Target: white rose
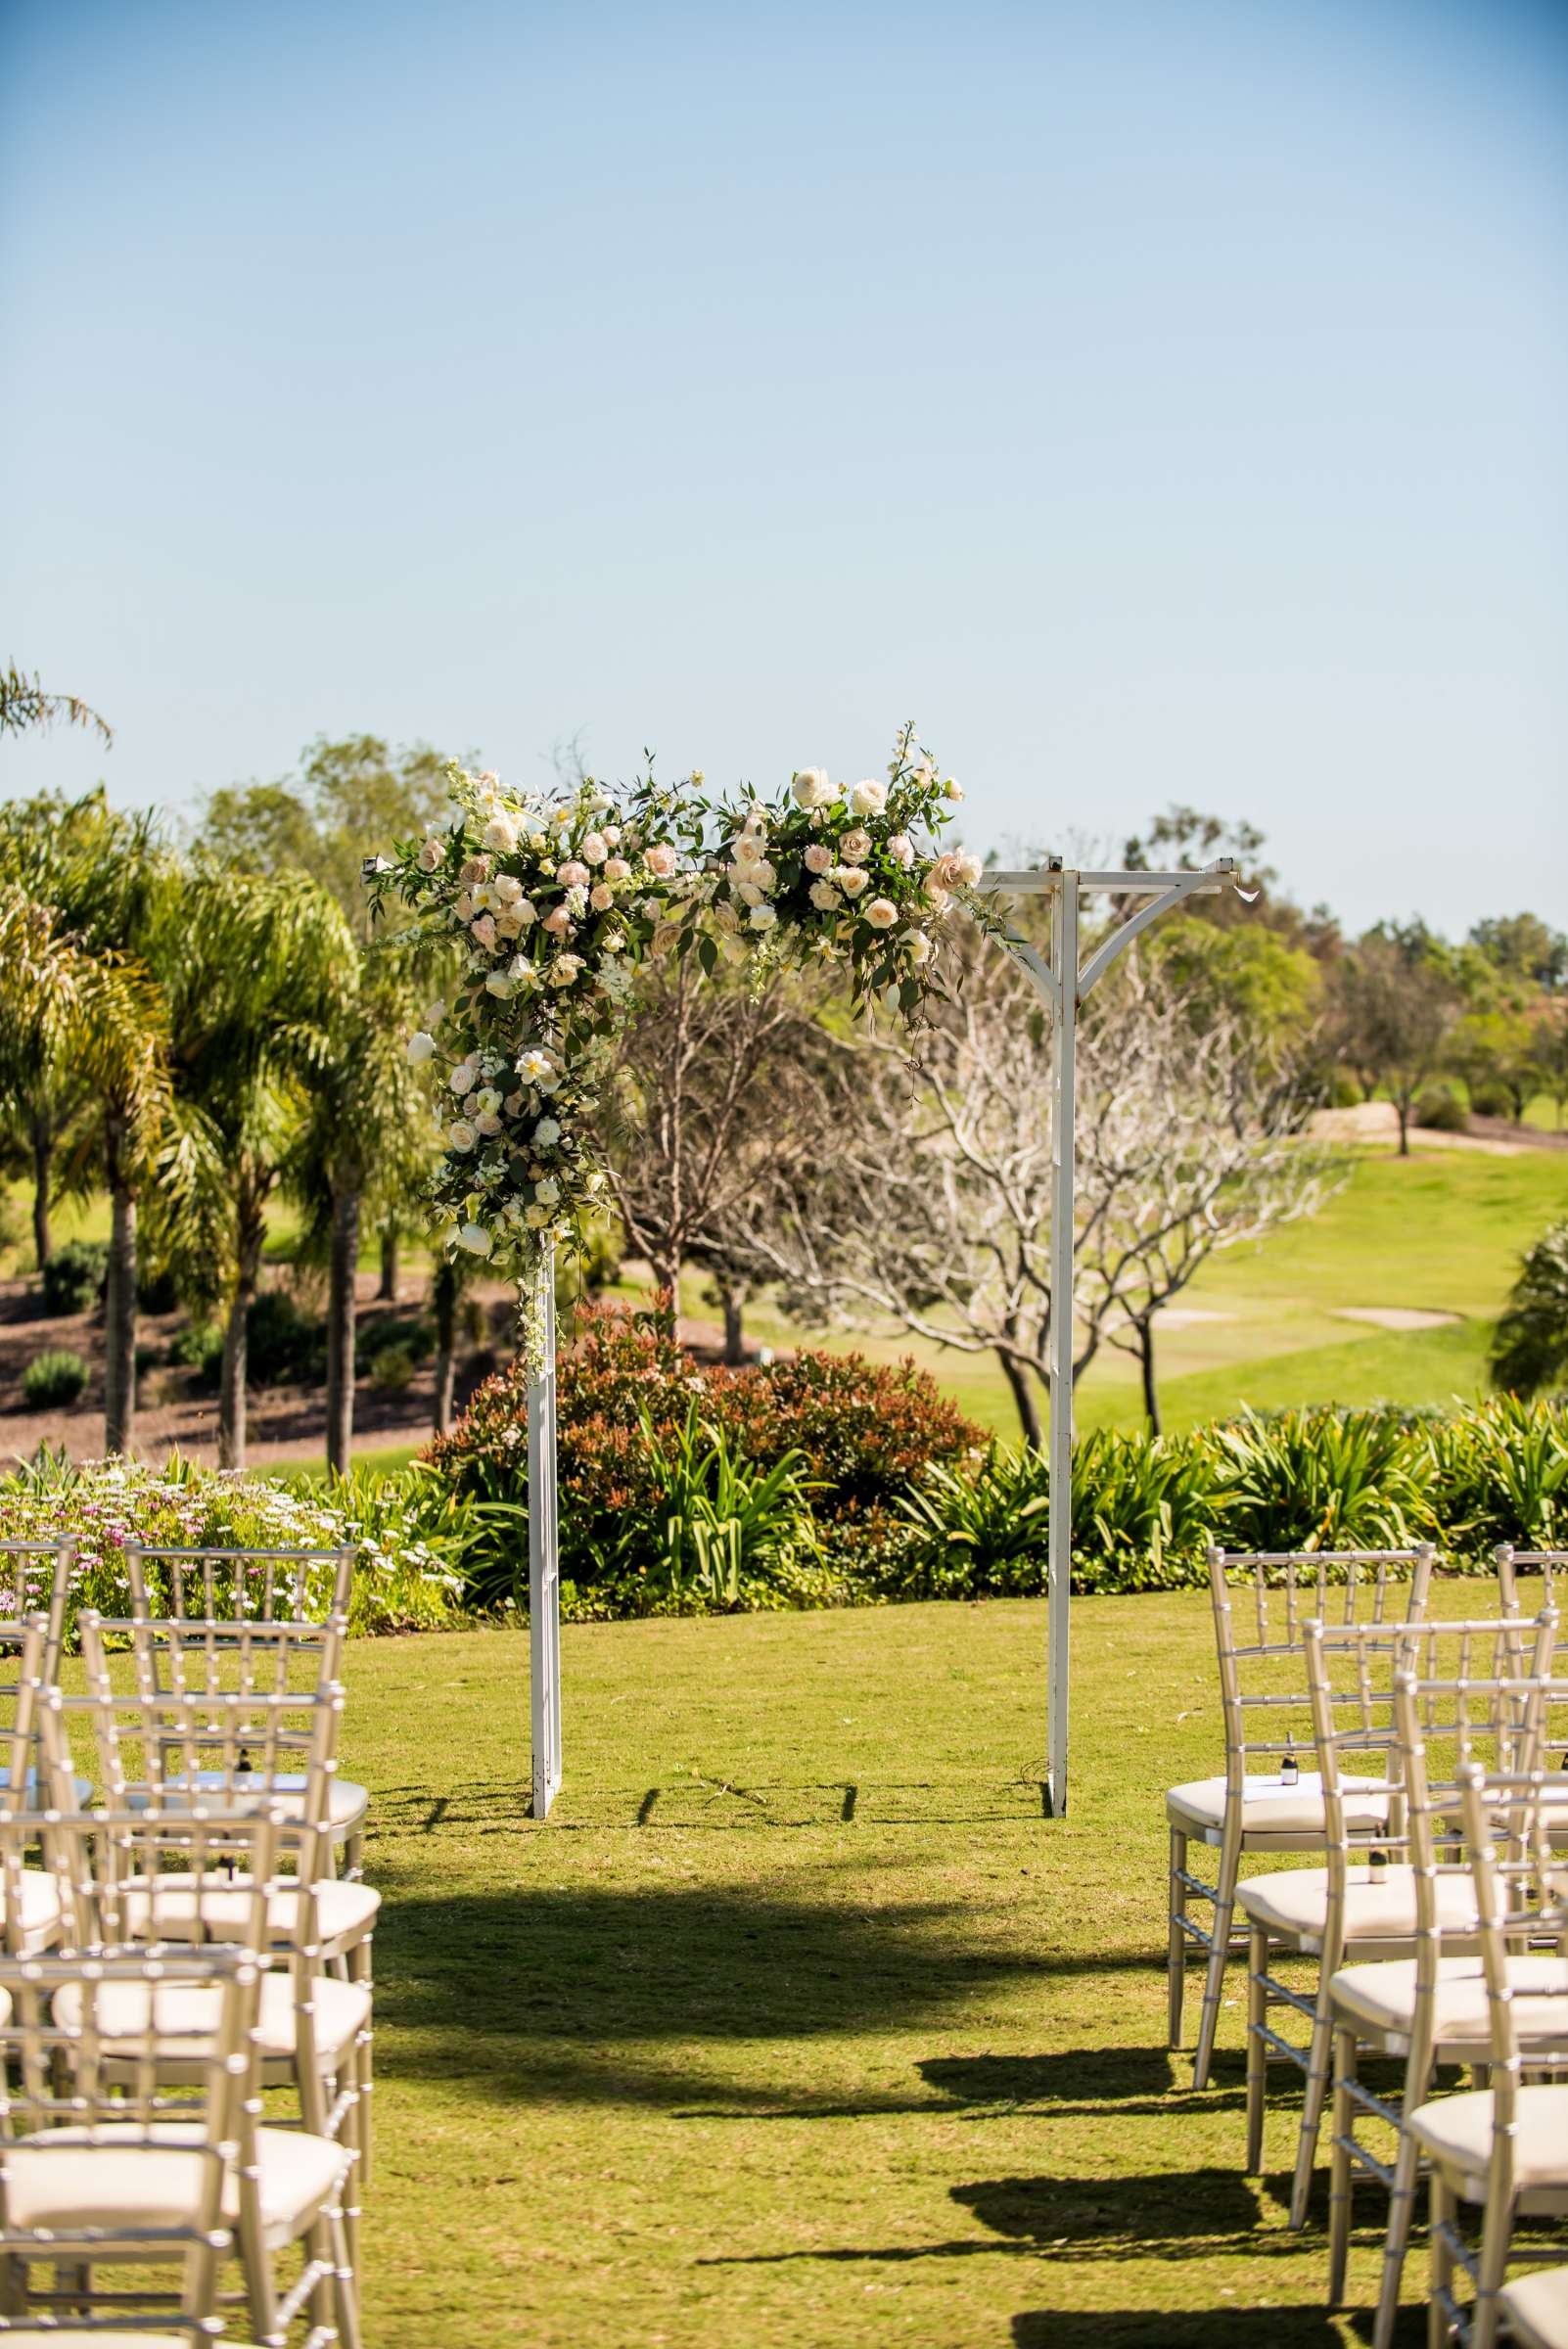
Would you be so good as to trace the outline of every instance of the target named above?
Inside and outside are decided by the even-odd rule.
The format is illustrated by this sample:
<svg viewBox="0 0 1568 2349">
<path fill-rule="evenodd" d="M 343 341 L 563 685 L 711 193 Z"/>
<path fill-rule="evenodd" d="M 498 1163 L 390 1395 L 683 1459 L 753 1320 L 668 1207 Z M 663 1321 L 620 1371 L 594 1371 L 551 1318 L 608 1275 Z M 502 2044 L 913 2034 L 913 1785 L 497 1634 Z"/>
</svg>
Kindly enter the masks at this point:
<svg viewBox="0 0 1568 2349">
<path fill-rule="evenodd" d="M 807 846 L 804 853 L 804 862 L 807 869 L 814 875 L 822 875 L 828 871 L 833 861 L 832 851 L 824 843 L 814 842 Z"/>
<path fill-rule="evenodd" d="M 544 1176 L 534 1186 L 534 1197 L 541 1206 L 552 1207 L 558 1204 L 560 1197 L 560 1184 L 554 1177 Z"/>
<path fill-rule="evenodd" d="M 863 863 L 871 848 L 870 836 L 863 829 L 855 828 L 845 834 L 840 843 L 840 858 L 846 864 L 857 865 Z"/>
<path fill-rule="evenodd" d="M 474 1148 L 478 1137 L 476 1128 L 466 1120 L 460 1119 L 453 1122 L 447 1129 L 447 1141 L 451 1149 L 458 1152 L 467 1152 Z"/>
<path fill-rule="evenodd" d="M 750 924 L 753 929 L 759 931 L 767 931 L 777 922 L 776 908 L 765 902 L 759 902 L 752 905 L 750 912 Z"/>
<path fill-rule="evenodd" d="M 887 787 L 879 781 L 872 779 L 865 779 L 856 784 L 851 797 L 851 807 L 854 814 L 863 816 L 881 813 L 885 807 L 887 797 Z"/>
<path fill-rule="evenodd" d="M 825 879 L 818 879 L 812 883 L 809 893 L 810 901 L 817 910 L 824 912 L 833 912 L 839 910 L 843 901 L 837 890 Z"/>
<path fill-rule="evenodd" d="M 504 814 L 496 814 L 484 826 L 482 835 L 482 841 L 484 848 L 493 852 L 508 852 L 515 849 L 517 842 L 517 827 L 511 818 Z"/>
<path fill-rule="evenodd" d="M 732 861 L 735 865 L 745 867 L 755 865 L 762 860 L 762 847 L 761 842 L 753 833 L 745 832 L 736 839 L 732 852 Z"/>
<path fill-rule="evenodd" d="M 858 897 L 868 885 L 869 876 L 863 869 L 853 866 L 840 866 L 834 868 L 831 878 L 847 897 L 853 898 Z"/>
<path fill-rule="evenodd" d="M 890 838 L 887 844 L 887 852 L 891 860 L 905 870 L 913 864 L 915 854 L 913 844 L 907 835 L 900 834 Z"/>
<path fill-rule="evenodd" d="M 734 884 L 734 893 L 741 902 L 754 909 L 761 903 L 763 893 L 753 881 L 742 881 Z"/>
<path fill-rule="evenodd" d="M 485 976 L 484 988 L 491 995 L 500 999 L 508 999 L 515 990 L 516 982 L 506 970 L 492 970 Z"/>
<path fill-rule="evenodd" d="M 933 949 L 931 940 L 924 931 L 912 929 L 905 934 L 901 943 L 912 963 L 919 967 L 930 959 Z"/>
<path fill-rule="evenodd" d="M 423 1030 L 416 1033 L 409 1038 L 406 1055 L 409 1066 L 421 1066 L 432 1058 L 436 1049 L 435 1038 Z"/>
<path fill-rule="evenodd" d="M 508 940 L 516 940 L 524 927 L 521 907 L 515 903 L 504 907 L 494 918 L 498 936 Z"/>
<path fill-rule="evenodd" d="M 826 769 L 812 767 L 796 773 L 792 782 L 792 794 L 801 808 L 809 809 L 827 806 L 834 795 Z"/>
<path fill-rule="evenodd" d="M 961 885 L 974 887 L 981 878 L 983 869 L 980 859 L 966 852 L 961 852 L 955 855 L 953 862 L 954 877 Z"/>
<path fill-rule="evenodd" d="M 955 803 L 960 802 L 964 795 L 961 787 L 954 778 L 947 778 L 944 784 L 943 789 L 944 796 L 947 801 Z"/>
<path fill-rule="evenodd" d="M 777 878 L 776 869 L 770 860 L 763 858 L 761 862 L 752 868 L 750 876 L 756 886 L 765 892 L 770 891 L 776 886 Z"/>
<path fill-rule="evenodd" d="M 481 1225 L 469 1221 L 460 1227 L 457 1236 L 459 1245 L 476 1256 L 486 1257 L 491 1253 L 491 1235 Z"/>
<path fill-rule="evenodd" d="M 542 1228 L 550 1220 L 549 1209 L 535 1204 L 530 1204 L 524 1212 L 524 1220 L 530 1228 L 537 1230 Z"/>
<path fill-rule="evenodd" d="M 864 917 L 875 930 L 884 931 L 893 927 L 899 919 L 898 908 L 892 900 L 880 897 L 870 900 L 864 908 Z"/>
<path fill-rule="evenodd" d="M 534 1128 L 532 1139 L 539 1148 L 552 1148 L 561 1138 L 562 1128 L 558 1121 L 552 1117 L 547 1116 L 540 1119 Z"/>
<path fill-rule="evenodd" d="M 496 876 L 490 888 L 491 902 L 504 906 L 515 904 L 523 895 L 522 881 L 515 875 L 503 872 Z"/>
<path fill-rule="evenodd" d="M 579 852 L 581 860 L 591 866 L 604 864 L 609 853 L 609 845 L 603 835 L 597 832 L 589 832 L 582 841 Z"/>
<path fill-rule="evenodd" d="M 476 1067 L 470 1062 L 464 1062 L 452 1070 L 448 1079 L 449 1087 L 457 1095 L 464 1096 L 473 1088 L 478 1073 Z"/>
</svg>

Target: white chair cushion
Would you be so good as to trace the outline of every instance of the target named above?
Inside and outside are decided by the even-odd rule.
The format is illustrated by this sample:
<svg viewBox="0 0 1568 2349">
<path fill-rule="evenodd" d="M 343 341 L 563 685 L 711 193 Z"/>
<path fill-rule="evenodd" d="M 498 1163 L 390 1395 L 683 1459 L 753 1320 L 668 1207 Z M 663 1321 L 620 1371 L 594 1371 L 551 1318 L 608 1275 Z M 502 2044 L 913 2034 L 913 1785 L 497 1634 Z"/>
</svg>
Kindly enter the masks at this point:
<svg viewBox="0 0 1568 2349">
<path fill-rule="evenodd" d="M 1277 1776 L 1253 1775 L 1245 1781 L 1241 1821 L 1244 1835 L 1261 1834 L 1322 1839 L 1324 1813 L 1320 1773 L 1303 1771 L 1295 1786 L 1284 1786 Z M 1214 1844 L 1221 1840 L 1225 1812 L 1226 1780 L 1223 1776 L 1173 1786 L 1166 1796 L 1168 1819 Z M 1352 1832 L 1386 1824 L 1389 1792 L 1382 1780 L 1356 1778 L 1341 1781 L 1347 1794 L 1346 1813 Z"/>
<path fill-rule="evenodd" d="M 279 1772 L 269 1778 L 265 1773 L 198 1771 L 194 1775 L 198 1793 L 222 1793 L 224 1809 L 244 1814 L 254 1801 L 256 1808 L 280 1809 L 286 1817 L 300 1817 L 307 1780 L 304 1773 Z M 327 1821 L 334 1833 L 347 1832 L 363 1820 L 370 1802 L 366 1787 L 334 1775 L 329 1783 Z M 163 1809 L 182 1809 L 190 1788 L 190 1779 L 183 1773 L 164 1780 L 159 1794 Z M 126 1787 L 126 1801 L 130 1808 L 144 1811 L 153 1799 L 152 1789 L 146 1783 Z"/>
<path fill-rule="evenodd" d="M 1484 2200 L 1494 2139 L 1494 2107 L 1492 2094 L 1485 2090 L 1434 2100 L 1421 2106 L 1411 2118 L 1411 2130 L 1422 2148 L 1447 2171 L 1468 2200 Z M 1519 2091 L 1516 2106 L 1517 2124 L 1512 2144 L 1515 2187 L 1521 2190 L 1559 2187 L 1568 2191 L 1568 2086 L 1526 2086 Z"/>
<path fill-rule="evenodd" d="M 1378 1961 L 1341 1968 L 1331 1977 L 1331 1996 L 1336 2016 L 1357 2023 L 1369 2035 L 1405 2042 L 1411 2027 L 1415 2008 L 1416 1961 L 1412 1958 Z M 1440 1958 L 1433 2024 L 1439 2048 L 1474 2050 L 1465 2060 L 1484 2054 L 1490 2044 L 1490 2020 L 1482 1961 L 1479 1955 Z M 1546 1955 L 1519 1955 L 1507 1960 L 1515 2025 L 1529 2041 L 1546 2045 L 1568 2043 L 1568 1960 Z"/>
<path fill-rule="evenodd" d="M 248 1876 L 238 1873 L 220 1884 L 208 1882 L 199 1896 L 190 1879 L 174 1873 L 161 1878 L 145 1897 L 133 1889 L 126 1898 L 126 1926 L 141 1938 L 189 1938 L 199 1909 L 204 1937 L 219 1941 L 247 1936 L 251 1925 Z M 382 1900 L 380 1892 L 363 1883 L 335 1878 L 323 1880 L 315 1887 L 317 1923 L 324 1947 L 344 1949 L 361 1940 L 373 1929 Z M 284 1883 L 267 1894 L 267 1927 L 273 1945 L 293 1947 L 298 1926 L 299 1896 Z"/>
<path fill-rule="evenodd" d="M 1524 2349 L 1568 2349 L 1568 2266 L 1531 2274 L 1504 2287 L 1500 2299 L 1507 2318 L 1507 2328 Z"/>
<path fill-rule="evenodd" d="M 201 2209 L 206 2165 L 195 2148 L 204 2142 L 200 2124 L 162 2123 L 148 2131 L 120 2124 L 60 2130 L 0 2146 L 10 2227 L 29 2232 L 188 2227 Z M 261 2129 L 256 2134 L 258 2187 L 263 2229 L 273 2249 L 292 2241 L 331 2199 L 350 2157 L 337 2143 L 300 2132 Z M 239 2182 L 232 2169 L 224 2188 L 223 2214 L 230 2226 L 239 2218 Z"/>
<path fill-rule="evenodd" d="M 96 2027 L 105 2040 L 144 2041 L 150 2029 L 172 2037 L 167 2068 L 160 2062 L 159 2072 L 204 2066 L 215 2055 L 215 2040 L 206 2035 L 216 2028 L 223 1994 L 215 1985 L 173 1982 L 153 1986 L 135 1982 L 101 1985 L 94 2005 Z M 318 2055 L 325 2070 L 337 2071 L 371 2017 L 371 1993 L 367 1987 L 321 1976 L 312 1983 L 311 1994 Z M 273 1973 L 262 1976 L 256 2043 L 263 2061 L 293 2062 L 298 2035 L 294 1988 L 288 1974 Z M 80 2023 L 84 1998 L 79 1986 L 68 1983 L 57 1992 L 52 2008 L 60 2027 L 74 2030 Z"/>
<path fill-rule="evenodd" d="M 55 1877 L 44 1869 L 24 1868 L 20 1871 L 21 1956 L 31 1957 L 47 1950 L 58 1937 L 62 1918 L 61 1895 Z"/>
<path fill-rule="evenodd" d="M 1281 1938 L 1297 1940 L 1306 1952 L 1320 1947 L 1327 1910 L 1328 1870 L 1316 1868 L 1269 1871 L 1238 1886 L 1237 1905 L 1248 1917 Z M 1346 1941 L 1394 1943 L 1413 1940 L 1416 1930 L 1414 1870 L 1405 1865 L 1372 1866 L 1357 1865 L 1349 1869 L 1344 1926 Z M 1477 1929 L 1473 1893 L 1465 1878 L 1441 1874 L 1436 1880 L 1439 1920 L 1444 1931 L 1460 1934 Z"/>
</svg>

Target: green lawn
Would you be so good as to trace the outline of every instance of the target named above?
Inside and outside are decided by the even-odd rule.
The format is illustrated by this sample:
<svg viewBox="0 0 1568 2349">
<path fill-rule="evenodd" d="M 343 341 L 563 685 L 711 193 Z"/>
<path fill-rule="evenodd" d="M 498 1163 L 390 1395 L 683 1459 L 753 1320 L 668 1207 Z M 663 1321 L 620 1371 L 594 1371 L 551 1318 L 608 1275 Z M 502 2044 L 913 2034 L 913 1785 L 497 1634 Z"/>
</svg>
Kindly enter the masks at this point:
<svg viewBox="0 0 1568 2349">
<path fill-rule="evenodd" d="M 1207 1599 L 1186 1594 L 1075 1602 L 1074 1771 L 1069 1818 L 1042 1819 L 1044 1610 L 1033 1601 L 573 1628 L 563 1634 L 568 1779 L 549 1823 L 526 1819 L 527 1641 L 499 1631 L 362 1644 L 352 1651 L 346 1769 L 374 1788 L 369 1865 L 389 1900 L 377 1945 L 378 2175 L 369 2199 L 367 2337 L 381 2349 L 424 2349 L 458 2337 L 542 2349 L 917 2343 L 924 2349 L 1299 2349 L 1357 2337 L 1322 2314 L 1322 2208 L 1304 2238 L 1284 2232 L 1280 2177 L 1294 2153 L 1294 2099 L 1281 2081 L 1268 2127 L 1267 2183 L 1242 2177 L 1241 2006 L 1225 2008 L 1217 2086 L 1199 2097 L 1164 2049 L 1165 1785 L 1221 1767 L 1221 1729 Z M 1374 2289 L 1381 2219 L 1369 2196 L 1352 2277 L 1363 2305 Z M 1446 1611 L 1474 1610 L 1482 1586 L 1443 1585 Z"/>
</svg>

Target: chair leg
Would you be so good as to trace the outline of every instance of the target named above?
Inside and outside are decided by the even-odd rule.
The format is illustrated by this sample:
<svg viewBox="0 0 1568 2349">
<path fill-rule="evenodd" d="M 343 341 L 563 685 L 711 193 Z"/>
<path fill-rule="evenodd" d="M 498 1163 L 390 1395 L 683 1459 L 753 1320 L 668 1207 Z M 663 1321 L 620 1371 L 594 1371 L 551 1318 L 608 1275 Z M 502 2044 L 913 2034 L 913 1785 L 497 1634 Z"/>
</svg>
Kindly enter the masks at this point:
<svg viewBox="0 0 1568 2349">
<path fill-rule="evenodd" d="M 278 2326 L 276 2287 L 271 2256 L 265 2241 L 254 2188 L 242 2183 L 239 2245 L 251 2327 L 257 2349 L 283 2349 L 284 2336 Z"/>
<path fill-rule="evenodd" d="M 1344 2299 L 1351 2229 L 1353 2174 L 1348 2142 L 1355 2128 L 1355 2107 L 1352 2091 L 1357 2079 L 1359 2049 L 1355 2031 L 1341 2028 L 1334 2033 L 1334 2092 L 1331 2118 L 1332 2144 L 1330 2173 L 1328 2303 L 1331 2308 L 1340 2306 Z"/>
<path fill-rule="evenodd" d="M 357 2275 L 349 2258 L 341 2211 L 333 2209 L 327 2219 L 335 2266 L 335 2296 L 339 2349 L 363 2349 L 359 2310 Z"/>
<path fill-rule="evenodd" d="M 1413 2221 L 1420 2164 L 1419 2148 L 1408 2127 L 1402 2122 L 1391 2195 L 1372 2349 L 1391 2349 L 1399 2315 L 1403 2271 Z M 1408 2079 L 1405 2096 L 1405 2114 L 1412 2112 L 1424 2097 L 1428 2080 Z"/>
<path fill-rule="evenodd" d="M 1187 1835 L 1174 1824 L 1170 1826 L 1168 1985 L 1168 2046 L 1174 2050 L 1180 2047 L 1186 1962 L 1186 1937 L 1180 1922 L 1187 1914 L 1187 1893 L 1184 1879 L 1187 1852 Z"/>
<path fill-rule="evenodd" d="M 1213 1913 L 1213 1941 L 1207 1965 L 1198 2042 L 1194 2064 L 1194 2089 L 1208 2086 L 1216 2038 L 1234 1907 L 1234 1874 L 1226 1884 L 1222 1872 L 1221 1885 L 1217 1886 Z"/>
<path fill-rule="evenodd" d="M 1246 2170 L 1249 2175 L 1261 2174 L 1267 2081 L 1267 2047 L 1262 2034 L 1268 2011 L 1268 1998 L 1264 1983 L 1268 1961 L 1268 1938 L 1265 1927 L 1254 1923 L 1249 1938 L 1248 2020 L 1246 2061 L 1246 2128 L 1247 2134 Z"/>
<path fill-rule="evenodd" d="M 1499 2331 L 1500 2315 L 1499 2294 L 1505 2280 L 1512 2230 L 1512 2197 L 1496 2191 L 1487 2199 L 1477 2272 L 1476 2300 L 1471 2326 L 1471 2349 L 1496 2349 Z"/>
<path fill-rule="evenodd" d="M 1332 2017 L 1326 1975 L 1320 1983 L 1313 2028 L 1288 2223 L 1291 2230 L 1300 2230 L 1306 2223 L 1320 2133 L 1322 2110 L 1328 2084 L 1333 2039 Z"/>
<path fill-rule="evenodd" d="M 1450 2324 L 1439 2295 L 1453 2288 L 1453 2262 L 1446 2232 L 1454 2219 L 1454 2196 L 1435 2167 L 1431 2176 L 1429 2191 L 1430 2252 L 1429 2276 L 1428 2349 L 1447 2349 L 1452 2336 Z"/>
</svg>

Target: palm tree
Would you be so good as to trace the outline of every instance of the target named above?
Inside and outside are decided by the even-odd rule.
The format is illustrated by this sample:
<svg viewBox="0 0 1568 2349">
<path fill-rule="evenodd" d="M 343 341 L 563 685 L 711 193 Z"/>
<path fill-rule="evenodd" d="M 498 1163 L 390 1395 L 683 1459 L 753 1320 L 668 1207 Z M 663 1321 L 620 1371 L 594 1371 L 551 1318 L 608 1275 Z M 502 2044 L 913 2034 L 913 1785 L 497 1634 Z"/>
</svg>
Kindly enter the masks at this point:
<svg viewBox="0 0 1568 2349">
<path fill-rule="evenodd" d="M 0 884 L 0 1082 L 5 1090 L 29 1082 L 40 1067 L 69 1068 L 104 1105 L 113 1218 L 106 1296 L 105 1451 L 128 1451 L 133 1436 L 136 1269 L 136 1197 L 140 1181 L 153 1160 L 170 1104 L 161 991 L 143 967 L 110 951 L 93 951 L 59 927 L 57 914 L 11 882 Z"/>
<path fill-rule="evenodd" d="M 408 1196 L 413 1181 L 428 1174 L 437 1138 L 427 1087 L 409 1066 L 402 1038 L 416 1022 L 417 1002 L 407 961 L 394 939 L 364 950 L 355 987 L 340 995 L 330 1017 L 323 1053 L 314 1066 L 302 1117 L 292 1149 L 287 1178 L 305 1210 L 303 1247 L 328 1265 L 327 1369 L 327 1453 L 330 1467 L 346 1471 L 352 1442 L 356 1308 L 355 1284 L 363 1205 L 368 1197 Z"/>
<path fill-rule="evenodd" d="M 325 1061 L 336 1006 L 354 986 L 355 954 L 347 924 L 327 892 L 296 877 L 269 879 L 237 876 L 204 861 L 193 866 L 185 882 L 178 948 L 165 963 L 177 1128 L 163 1160 L 163 1214 L 179 1224 L 192 1277 L 225 1308 L 219 1413 L 219 1454 L 225 1468 L 246 1465 L 248 1316 L 259 1287 L 267 1207 L 288 1163 L 296 1127 L 308 1105 L 308 1086 Z"/>
<path fill-rule="evenodd" d="M 1497 1324 L 1491 1369 L 1494 1386 L 1528 1396 L 1558 1380 L 1568 1383 L 1568 1221 L 1549 1227 L 1526 1253 L 1505 1310 Z"/>
</svg>

